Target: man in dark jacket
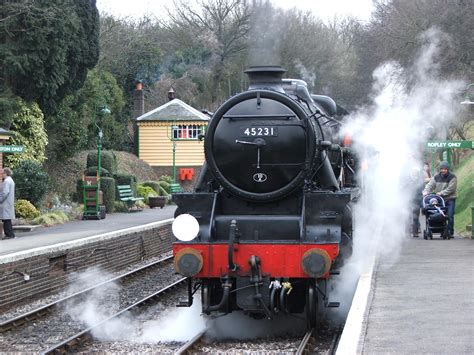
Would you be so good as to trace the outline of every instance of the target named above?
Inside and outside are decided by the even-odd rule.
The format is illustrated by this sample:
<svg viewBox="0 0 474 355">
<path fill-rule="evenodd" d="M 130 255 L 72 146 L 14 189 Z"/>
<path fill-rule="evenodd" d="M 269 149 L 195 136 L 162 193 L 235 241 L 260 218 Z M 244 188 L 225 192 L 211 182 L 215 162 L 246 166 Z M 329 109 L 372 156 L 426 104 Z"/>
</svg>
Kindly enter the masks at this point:
<svg viewBox="0 0 474 355">
<path fill-rule="evenodd" d="M 439 166 L 440 172 L 430 179 L 423 192 L 423 197 L 431 193 L 435 193 L 443 198 L 445 202 L 447 208 L 448 218 L 448 226 L 450 235 L 453 236 L 454 234 L 454 217 L 456 196 L 457 182 L 457 177 L 449 171 L 449 163 L 446 161 L 442 161 Z"/>
</svg>

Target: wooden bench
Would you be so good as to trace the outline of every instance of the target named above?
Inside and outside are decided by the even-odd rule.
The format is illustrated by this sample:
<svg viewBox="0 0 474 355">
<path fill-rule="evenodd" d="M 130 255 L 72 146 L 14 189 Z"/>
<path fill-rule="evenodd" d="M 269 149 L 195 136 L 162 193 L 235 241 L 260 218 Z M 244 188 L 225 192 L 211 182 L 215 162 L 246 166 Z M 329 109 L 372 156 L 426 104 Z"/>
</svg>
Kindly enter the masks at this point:
<svg viewBox="0 0 474 355">
<path fill-rule="evenodd" d="M 141 197 L 135 197 L 133 196 L 133 192 L 130 185 L 118 185 L 117 188 L 119 195 L 119 200 L 126 203 L 129 210 L 135 205 L 136 201 L 140 201 L 144 199 Z"/>
</svg>

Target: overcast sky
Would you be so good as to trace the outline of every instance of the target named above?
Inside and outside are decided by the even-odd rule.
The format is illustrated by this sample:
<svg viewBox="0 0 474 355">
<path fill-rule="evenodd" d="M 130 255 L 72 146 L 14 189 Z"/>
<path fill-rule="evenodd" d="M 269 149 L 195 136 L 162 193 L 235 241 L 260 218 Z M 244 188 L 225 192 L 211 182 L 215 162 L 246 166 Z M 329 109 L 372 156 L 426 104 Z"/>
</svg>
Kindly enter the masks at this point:
<svg viewBox="0 0 474 355">
<path fill-rule="evenodd" d="M 368 20 L 372 10 L 372 0 L 271 0 L 271 2 L 280 7 L 287 9 L 294 7 L 305 10 L 310 10 L 317 16 L 324 20 L 331 19 L 336 15 L 352 15 L 361 20 Z M 152 14 L 159 18 L 165 14 L 164 8 L 168 4 L 172 4 L 172 0 L 97 0 L 97 6 L 100 12 L 106 12 L 119 17 L 128 17 L 139 18 L 146 14 Z"/>
</svg>

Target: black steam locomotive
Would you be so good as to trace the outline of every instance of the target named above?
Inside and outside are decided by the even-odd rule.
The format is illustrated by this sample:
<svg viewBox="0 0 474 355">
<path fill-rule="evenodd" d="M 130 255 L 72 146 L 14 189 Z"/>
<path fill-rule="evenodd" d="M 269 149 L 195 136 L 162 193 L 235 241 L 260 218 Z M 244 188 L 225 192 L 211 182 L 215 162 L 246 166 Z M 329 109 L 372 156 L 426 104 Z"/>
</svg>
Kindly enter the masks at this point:
<svg viewBox="0 0 474 355">
<path fill-rule="evenodd" d="M 309 325 L 315 325 L 323 307 L 336 307 L 339 303 L 329 301 L 327 282 L 351 251 L 352 241 L 352 219 L 351 206 L 356 190 L 354 175 L 355 159 L 348 148 L 339 143 L 338 132 L 341 122 L 335 118 L 342 109 L 329 97 L 309 94 L 305 81 L 281 78 L 286 71 L 280 67 L 252 67 L 246 71 L 250 80 L 249 89 L 228 99 L 213 115 L 205 136 L 205 162 L 194 192 L 174 194 L 172 199 L 177 205 L 173 230 L 179 241 L 174 243 L 175 267 L 177 272 L 189 278 L 187 306 L 192 304 L 193 295 L 200 287 L 203 314 L 223 314 L 241 310 L 252 317 L 272 317 L 279 313 L 305 313 Z"/>
</svg>

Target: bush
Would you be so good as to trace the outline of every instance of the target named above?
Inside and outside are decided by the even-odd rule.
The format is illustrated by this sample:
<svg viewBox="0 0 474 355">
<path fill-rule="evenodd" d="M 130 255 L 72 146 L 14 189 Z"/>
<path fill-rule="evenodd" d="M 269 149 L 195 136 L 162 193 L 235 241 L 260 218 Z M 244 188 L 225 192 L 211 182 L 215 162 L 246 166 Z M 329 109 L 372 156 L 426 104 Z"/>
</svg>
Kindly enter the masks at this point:
<svg viewBox="0 0 474 355">
<path fill-rule="evenodd" d="M 153 196 L 158 196 L 157 192 L 152 188 L 148 186 L 144 186 L 141 184 L 139 184 L 137 188 L 138 194 L 138 196 L 143 197 L 146 204 L 148 204 L 148 197 L 150 196 L 155 197 Z"/>
<path fill-rule="evenodd" d="M 36 224 L 40 225 L 49 226 L 65 223 L 69 221 L 69 219 L 68 215 L 63 212 L 50 212 L 39 216 L 33 220 L 33 223 Z"/>
<path fill-rule="evenodd" d="M 160 186 L 158 182 L 154 181 L 146 181 L 141 184 L 141 185 L 145 186 L 150 187 L 159 195 Z"/>
<path fill-rule="evenodd" d="M 34 206 L 39 206 L 41 200 L 49 188 L 50 180 L 48 176 L 42 167 L 42 165 L 36 162 L 28 160 L 25 160 L 20 162 L 17 168 L 15 169 L 13 178 L 15 182 L 16 190 L 16 198 L 30 201 Z"/>
<path fill-rule="evenodd" d="M 113 178 L 107 177 L 102 177 L 100 181 L 100 188 L 102 192 L 103 190 L 103 203 L 106 207 L 107 214 L 108 213 L 112 213 L 114 210 L 114 204 L 116 192 L 115 193 L 116 187 L 115 181 Z"/>
<path fill-rule="evenodd" d="M 97 166 L 91 166 L 93 167 L 88 167 L 84 172 L 85 176 L 97 176 Z M 106 169 L 101 167 L 101 172 L 100 176 L 103 177 L 109 177 L 111 176 L 110 172 Z"/>
<path fill-rule="evenodd" d="M 171 184 L 165 181 L 158 181 L 160 188 L 160 196 L 169 196 L 171 193 Z"/>
<path fill-rule="evenodd" d="M 121 201 L 114 201 L 114 211 L 117 212 L 128 212 L 128 207 L 126 203 Z"/>
<path fill-rule="evenodd" d="M 101 154 L 101 169 L 104 168 L 112 175 L 116 173 L 117 167 L 117 163 L 115 154 L 111 151 L 102 151 Z M 90 152 L 87 156 L 87 165 L 86 163 L 87 168 L 92 167 L 97 167 L 98 166 L 98 162 L 97 158 L 98 156 L 97 152 Z"/>
<path fill-rule="evenodd" d="M 28 219 L 28 220 L 33 219 L 39 216 L 41 214 L 40 213 L 33 204 L 28 201 L 23 199 L 20 199 L 15 202 L 15 212 L 16 216 L 21 218 Z"/>
<path fill-rule="evenodd" d="M 173 178 L 171 176 L 167 175 L 163 175 L 157 180 L 161 182 L 162 182 L 162 181 L 167 183 L 168 184 L 174 183 L 173 182 Z"/>
<path fill-rule="evenodd" d="M 118 173 L 113 175 L 114 178 L 117 186 L 120 185 L 130 185 L 134 196 L 137 196 L 137 180 L 136 176 L 128 174 L 122 173 Z M 119 199 L 118 191 L 117 190 L 116 199 Z"/>
</svg>

